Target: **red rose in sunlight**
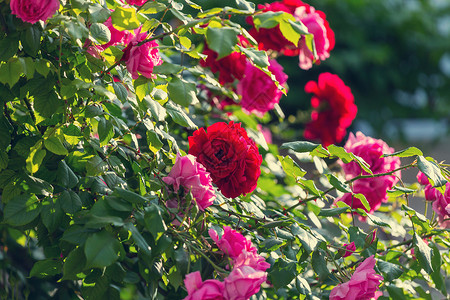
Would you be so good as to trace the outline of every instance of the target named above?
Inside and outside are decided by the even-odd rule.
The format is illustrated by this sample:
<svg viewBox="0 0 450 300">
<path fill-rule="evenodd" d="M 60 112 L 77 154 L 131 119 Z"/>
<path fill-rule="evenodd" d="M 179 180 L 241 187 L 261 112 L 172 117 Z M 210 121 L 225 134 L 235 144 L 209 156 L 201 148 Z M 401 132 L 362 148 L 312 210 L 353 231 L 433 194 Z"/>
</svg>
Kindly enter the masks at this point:
<svg viewBox="0 0 450 300">
<path fill-rule="evenodd" d="M 380 157 L 384 154 L 390 154 L 394 153 L 394 149 L 388 146 L 384 141 L 365 136 L 363 133 L 357 131 L 356 136 L 351 133 L 344 147 L 345 150 L 354 154 L 362 158 L 369 164 L 370 168 L 374 174 L 380 174 L 392 171 L 400 167 L 400 159 L 397 157 Z M 374 212 L 380 206 L 382 202 L 386 202 L 388 198 L 387 190 L 392 188 L 398 181 L 401 175 L 400 171 L 396 171 L 394 174 L 371 178 L 364 178 L 355 180 L 352 184 L 352 189 L 353 193 L 360 193 L 364 195 L 371 206 L 370 213 Z M 339 161 L 345 173 L 346 179 L 348 180 L 360 175 L 368 175 L 355 161 L 345 164 Z M 342 201 L 354 208 L 360 208 L 365 209 L 360 200 L 347 193 L 336 201 Z"/>
<path fill-rule="evenodd" d="M 236 51 L 231 53 L 231 54 L 220 59 L 217 59 L 218 53 L 208 48 L 206 43 L 203 52 L 203 54 L 207 55 L 207 58 L 203 60 L 200 60 L 200 65 L 204 67 L 209 67 L 213 73 L 219 72 L 219 81 L 222 85 L 226 83 L 232 82 L 236 79 L 242 79 L 246 67 L 247 61 L 246 56 Z M 247 39 L 239 35 L 239 44 L 244 45 L 248 43 Z"/>
<path fill-rule="evenodd" d="M 310 81 L 305 85 L 305 92 L 314 94 L 311 100 L 311 104 L 313 108 L 311 115 L 311 120 L 306 126 L 304 133 L 304 138 L 312 140 L 319 140 L 325 146 L 342 141 L 346 134 L 346 130 L 351 124 L 357 113 L 357 107 L 354 103 L 354 97 L 349 87 L 345 85 L 343 81 L 336 75 L 329 73 L 323 73 L 319 75 L 318 82 Z"/>
<path fill-rule="evenodd" d="M 263 118 L 264 113 L 274 108 L 275 104 L 279 103 L 280 98 L 283 94 L 269 76 L 249 62 L 247 62 L 244 78 L 237 84 L 237 93 L 242 96 L 241 105 L 244 110 L 250 113 L 254 113 Z M 281 85 L 286 83 L 288 76 L 284 73 L 281 65 L 275 60 L 271 58 L 269 69 Z"/>
<path fill-rule="evenodd" d="M 206 170 L 210 173 L 214 183 L 218 186 L 224 196 L 232 198 L 249 193 L 255 189 L 261 172 L 260 167 L 262 162 L 262 158 L 254 141 L 249 138 L 245 130 L 241 127 L 240 123 L 237 124 L 232 121 L 228 124 L 222 122 L 216 123 L 208 127 L 206 132 L 203 128 L 197 129 L 189 139 L 189 153 L 197 157 L 197 161 L 206 167 Z"/>
<path fill-rule="evenodd" d="M 299 44 L 300 51 L 299 52 L 299 64 L 300 68 L 307 70 L 311 68 L 314 61 L 320 62 L 326 59 L 330 56 L 329 52 L 334 48 L 335 42 L 335 38 L 334 33 L 331 29 L 324 13 L 320 11 L 316 11 L 312 6 L 302 6 L 297 9 L 294 15 L 296 19 L 300 21 L 308 28 L 308 32 L 313 34 L 316 51 L 318 57 L 314 57 L 313 53 L 308 49 L 304 38 L 302 38 Z"/>
<path fill-rule="evenodd" d="M 138 44 L 146 39 L 148 34 L 146 32 L 140 33 L 140 29 L 135 31 L 136 35 L 133 37 L 128 45 L 123 51 L 124 53 L 122 59 L 126 64 L 127 69 L 131 74 L 133 79 L 137 79 L 139 76 L 138 72 L 142 75 L 147 78 L 154 78 L 153 71 L 154 66 L 161 65 L 162 61 L 158 50 L 156 41 L 150 41 L 143 44 L 139 46 Z"/>
<path fill-rule="evenodd" d="M 23 21 L 33 24 L 40 20 L 45 21 L 54 15 L 59 8 L 60 4 L 59 0 L 43 0 L 39 1 L 33 0 L 11 0 L 10 5 L 11 10 L 11 14 L 15 15 Z"/>
</svg>

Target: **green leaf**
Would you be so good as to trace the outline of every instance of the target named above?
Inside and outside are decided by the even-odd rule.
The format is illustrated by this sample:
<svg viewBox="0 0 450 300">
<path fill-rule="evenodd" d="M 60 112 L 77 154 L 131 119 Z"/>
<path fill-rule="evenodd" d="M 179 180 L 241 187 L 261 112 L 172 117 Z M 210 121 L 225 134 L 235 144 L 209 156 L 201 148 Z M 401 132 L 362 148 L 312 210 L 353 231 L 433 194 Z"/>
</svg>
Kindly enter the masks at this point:
<svg viewBox="0 0 450 300">
<path fill-rule="evenodd" d="M 150 150 L 155 154 L 162 148 L 163 144 L 154 130 L 148 130 L 146 134 L 147 138 L 147 142 Z"/>
<path fill-rule="evenodd" d="M 137 17 L 136 9 L 133 7 L 127 7 L 129 8 L 119 6 L 115 8 L 115 9 L 111 14 L 112 22 L 113 26 L 117 29 L 121 31 L 128 30 L 132 30 L 137 29 L 141 25 Z"/>
<path fill-rule="evenodd" d="M 433 184 L 434 187 L 439 187 L 444 186 L 447 182 L 447 180 L 443 176 L 441 171 L 439 167 L 434 161 L 430 161 L 425 158 L 422 156 L 418 156 L 417 159 L 417 165 L 419 170 L 423 173 L 430 179 Z"/>
<path fill-rule="evenodd" d="M 40 46 L 41 32 L 37 26 L 31 26 L 26 29 L 26 30 L 22 32 L 21 42 L 26 53 L 35 58 L 40 48 Z"/>
<path fill-rule="evenodd" d="M 366 236 L 367 236 L 359 227 L 351 226 L 348 230 L 349 238 L 349 242 L 355 242 L 355 244 L 357 248 L 360 248 L 364 247 L 365 243 Z"/>
<path fill-rule="evenodd" d="M 295 261 L 289 260 L 283 258 L 279 258 L 275 263 L 271 269 L 268 276 L 270 281 L 273 285 L 275 289 L 279 289 L 279 288 L 287 286 L 297 275 L 296 269 L 296 265 L 297 265 Z"/>
<path fill-rule="evenodd" d="M 48 118 L 52 117 L 53 114 L 57 112 L 62 110 L 64 103 L 61 99 L 59 99 L 55 91 L 53 90 L 52 90 L 47 93 L 39 94 L 35 96 L 34 105 L 35 110 L 43 117 Z"/>
<path fill-rule="evenodd" d="M 254 15 L 253 18 L 254 25 L 256 29 L 263 28 L 273 28 L 280 24 L 287 13 L 280 11 L 275 12 L 271 11 L 266 11 L 268 12 L 262 12 L 264 13 Z"/>
<path fill-rule="evenodd" d="M 107 26 L 103 24 L 99 23 L 93 23 L 89 28 L 91 36 L 100 44 L 104 44 L 108 43 L 111 39 L 111 33 Z"/>
<path fill-rule="evenodd" d="M 148 1 L 141 7 L 140 12 L 144 14 L 155 14 L 159 12 L 164 11 L 167 7 L 164 3 L 149 1 Z"/>
<path fill-rule="evenodd" d="M 76 248 L 70 252 L 65 261 L 63 267 L 63 276 L 61 280 L 76 280 L 79 278 L 75 275 L 79 273 L 80 273 L 84 270 L 86 263 L 86 258 L 82 247 L 78 247 Z"/>
<path fill-rule="evenodd" d="M 43 202 L 42 210 L 41 213 L 41 217 L 42 221 L 49 232 L 50 233 L 54 232 L 61 224 L 64 214 L 58 202 L 56 202 L 56 199 L 50 199 L 47 201 Z"/>
<path fill-rule="evenodd" d="M 370 205 L 366 198 L 363 194 L 357 193 L 359 194 L 353 194 L 353 198 L 354 197 L 360 200 L 362 204 L 368 213 L 371 209 Z"/>
<path fill-rule="evenodd" d="M 269 238 L 265 240 L 259 245 L 259 246 L 262 251 L 265 252 L 269 253 L 273 251 L 275 251 L 285 244 L 286 243 L 282 240 L 277 238 Z"/>
<path fill-rule="evenodd" d="M 30 271 L 29 277 L 33 277 L 44 278 L 56 275 L 60 273 L 61 273 L 62 267 L 62 262 L 58 260 L 52 259 L 45 259 L 47 260 L 38 261 L 35 263 Z"/>
<path fill-rule="evenodd" d="M 137 229 L 132 223 L 125 223 L 124 228 L 131 232 L 131 236 L 139 248 L 138 251 L 139 251 L 145 254 L 150 257 L 151 257 L 151 248 L 148 244 L 147 242 Z"/>
<path fill-rule="evenodd" d="M 277 156 L 281 164 L 283 169 L 286 173 L 287 175 L 292 177 L 296 179 L 305 175 L 307 171 L 305 171 L 299 167 L 297 163 L 289 156 L 281 157 L 283 156 Z"/>
<path fill-rule="evenodd" d="M 46 150 L 42 149 L 33 149 L 30 153 L 26 160 L 26 167 L 28 171 L 32 174 L 33 174 L 38 171 L 43 160 L 46 155 Z"/>
<path fill-rule="evenodd" d="M 126 88 L 122 83 L 114 82 L 113 81 L 112 85 L 115 93 L 119 100 L 123 102 L 123 104 L 126 100 L 127 102 L 128 92 Z"/>
<path fill-rule="evenodd" d="M 310 152 L 319 147 L 321 147 L 321 145 L 305 141 L 298 141 L 294 142 L 290 142 L 284 143 L 280 146 L 280 149 L 290 149 L 298 153 Z"/>
<path fill-rule="evenodd" d="M 431 273 L 431 277 L 437 289 L 442 292 L 443 295 L 447 295 L 446 285 L 445 280 L 441 272 L 442 259 L 441 258 L 440 252 L 436 245 L 432 243 L 432 249 L 433 253 L 432 260 L 432 266 L 434 271 Z"/>
<path fill-rule="evenodd" d="M 395 285 L 388 285 L 387 288 L 390 298 L 390 299 L 401 300 L 405 300 L 407 299 L 404 293 L 402 288 L 394 286 Z M 410 299 L 409 296 L 408 299 Z"/>
<path fill-rule="evenodd" d="M 260 51 L 253 48 L 246 48 L 239 45 L 237 45 L 240 51 L 244 54 L 257 66 L 262 68 L 267 67 L 269 66 L 269 62 L 267 54 L 265 51 Z"/>
<path fill-rule="evenodd" d="M 103 230 L 90 236 L 86 241 L 84 248 L 84 251 L 86 259 L 86 267 L 93 268 L 100 268 L 108 266 L 114 263 L 119 257 L 120 245 L 119 241 L 109 232 Z"/>
<path fill-rule="evenodd" d="M 183 109 L 169 102 L 168 102 L 165 107 L 167 112 L 170 116 L 174 122 L 184 127 L 186 127 L 192 129 L 196 129 L 197 127 L 183 110 Z"/>
<path fill-rule="evenodd" d="M 156 205 L 155 204 L 151 204 L 150 206 L 145 208 L 145 213 L 144 217 L 145 225 L 146 229 L 151 233 L 155 240 L 159 240 L 159 239 L 164 233 L 167 229 L 167 227 L 163 219 L 162 214 L 162 209 Z"/>
<path fill-rule="evenodd" d="M 167 114 L 166 109 L 158 102 L 154 100 L 148 95 L 146 95 L 143 99 L 143 101 L 145 105 L 150 111 L 152 116 L 155 121 L 164 121 Z"/>
<path fill-rule="evenodd" d="M 413 239 L 415 254 L 421 267 L 430 275 L 433 271 L 432 261 L 432 257 L 433 251 L 432 250 L 423 240 L 417 233 L 415 233 L 414 232 Z"/>
<path fill-rule="evenodd" d="M 176 103 L 182 106 L 187 107 L 192 104 L 193 105 L 198 103 L 197 92 L 196 84 L 192 82 L 187 82 L 186 80 L 178 78 L 177 76 L 174 76 L 168 84 L 167 88 L 169 95 L 170 99 Z"/>
<path fill-rule="evenodd" d="M 9 224 L 13 226 L 20 226 L 25 225 L 30 223 L 40 214 L 42 207 L 39 201 L 35 195 L 23 194 L 13 198 L 5 205 L 4 210 L 4 222 Z"/>
<path fill-rule="evenodd" d="M 103 159 L 98 156 L 93 156 L 86 164 L 86 171 L 88 176 L 98 176 L 102 174 L 108 169 L 108 165 L 107 164 Z"/>
<path fill-rule="evenodd" d="M 20 77 L 23 73 L 23 66 L 19 59 L 17 57 L 13 57 L 8 60 L 8 62 L 0 64 L 0 82 L 6 84 L 7 84 L 12 88 L 18 81 Z"/>
<path fill-rule="evenodd" d="M 50 137 L 45 140 L 44 141 L 44 146 L 50 151 L 58 155 L 68 155 L 68 151 L 64 146 L 58 137 Z"/>
<path fill-rule="evenodd" d="M 336 188 L 338 190 L 345 193 L 350 193 L 352 192 L 350 188 L 347 184 L 336 177 L 335 175 L 331 174 L 325 174 L 325 175 L 332 186 Z"/>
<path fill-rule="evenodd" d="M 96 3 L 89 3 L 88 11 L 90 16 L 90 21 L 93 23 L 104 23 L 110 16 L 111 12 L 107 9 Z M 86 9 L 81 9 L 84 10 Z"/>
<path fill-rule="evenodd" d="M 116 188 L 114 191 L 114 194 L 131 203 L 142 204 L 143 204 L 149 201 L 149 200 L 131 191 L 120 188 Z"/>
<path fill-rule="evenodd" d="M 176 74 L 180 72 L 184 69 L 183 67 L 179 65 L 166 62 L 162 62 L 164 63 L 160 65 L 154 67 L 153 72 L 153 73 L 158 74 L 162 74 L 167 75 L 172 74 Z"/>
<path fill-rule="evenodd" d="M 85 225 L 86 228 L 101 228 L 109 225 L 113 225 L 117 227 L 123 226 L 124 224 L 123 220 L 119 217 L 107 215 L 108 216 L 99 216 L 94 214 L 90 214 L 88 222 L 87 221 Z"/>
<path fill-rule="evenodd" d="M 206 38 L 208 47 L 212 50 L 218 53 L 217 59 L 220 59 L 232 53 L 234 49 L 234 47 L 238 42 L 238 36 L 240 32 L 236 28 L 222 27 L 223 28 L 208 27 L 206 33 Z"/>
<path fill-rule="evenodd" d="M 293 224 L 290 228 L 291 228 L 291 232 L 299 239 L 303 247 L 306 251 L 307 253 L 311 253 L 313 251 L 318 247 L 320 243 L 318 239 L 309 232 L 304 229 L 298 225 L 297 224 Z"/>
<path fill-rule="evenodd" d="M 78 178 L 72 170 L 66 163 L 63 159 L 62 161 L 59 162 L 57 171 L 56 176 L 57 174 L 57 182 L 64 187 L 68 188 L 70 189 L 75 187 L 78 183 Z"/>
<path fill-rule="evenodd" d="M 61 207 L 66 213 L 73 214 L 81 210 L 82 206 L 82 203 L 80 197 L 74 191 L 70 190 L 65 190 L 60 194 L 59 199 L 58 197 Z"/>
<path fill-rule="evenodd" d="M 4 61 L 5 62 L 10 58 L 15 55 L 18 49 L 19 45 L 19 40 L 17 35 L 9 34 L 6 37 L 1 40 L 0 41 L 0 61 Z"/>
<path fill-rule="evenodd" d="M 1 150 L 0 151 L 0 171 L 7 168 L 9 159 L 8 155 L 5 151 Z"/>
<path fill-rule="evenodd" d="M 99 117 L 98 128 L 98 132 L 100 144 L 100 146 L 104 146 L 108 144 L 111 139 L 114 135 L 114 128 L 112 122 L 103 117 Z"/>
<path fill-rule="evenodd" d="M 324 280 L 330 275 L 325 258 L 325 254 L 323 250 L 321 249 L 317 249 L 317 250 L 313 252 L 312 258 L 311 260 L 312 266 L 314 270 L 319 277 L 319 280 L 322 281 Z"/>
<path fill-rule="evenodd" d="M 47 77 L 47 76 L 51 69 L 52 64 L 48 60 L 40 58 L 41 59 L 37 59 L 35 63 L 35 67 L 37 72 L 45 77 Z"/>
<path fill-rule="evenodd" d="M 415 147 L 409 147 L 409 148 L 402 150 L 396 152 L 391 154 L 385 154 L 381 156 L 384 157 L 388 157 L 392 156 L 403 157 L 417 156 L 421 156 L 423 155 L 422 151 Z"/>
<path fill-rule="evenodd" d="M 340 215 L 341 213 L 348 212 L 349 207 L 337 207 L 339 208 L 321 209 L 321 210 L 318 216 L 321 216 L 326 217 Z"/>
<path fill-rule="evenodd" d="M 403 269 L 399 266 L 395 264 L 381 260 L 378 260 L 377 264 L 379 269 L 383 273 L 384 277 L 385 280 L 390 281 L 391 281 L 400 277 L 403 273 Z"/>
</svg>

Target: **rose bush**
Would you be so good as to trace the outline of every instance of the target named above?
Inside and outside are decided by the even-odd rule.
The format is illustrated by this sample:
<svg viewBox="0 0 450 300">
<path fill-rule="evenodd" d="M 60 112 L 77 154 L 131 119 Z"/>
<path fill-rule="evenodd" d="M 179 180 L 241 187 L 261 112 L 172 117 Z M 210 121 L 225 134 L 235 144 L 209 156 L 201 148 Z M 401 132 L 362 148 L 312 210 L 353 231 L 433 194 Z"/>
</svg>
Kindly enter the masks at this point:
<svg viewBox="0 0 450 300">
<path fill-rule="evenodd" d="M 282 112 L 283 93 L 288 93 L 283 67 L 310 76 L 287 57 L 275 61 L 280 55 L 299 55 L 302 49 L 328 57 L 333 43 L 325 16 L 307 4 L 293 0 L 280 1 L 257 9 L 251 2 L 240 0 L 212 9 L 193 1 L 160 0 L 120 3 L 79 0 L 63 2 L 60 10 L 46 2 L 1 2 L 0 105 L 0 296 L 6 299 L 249 299 L 338 299 L 350 297 L 388 299 L 446 298 L 449 234 L 446 228 L 448 215 L 449 169 L 413 146 L 396 152 L 381 140 L 352 133 L 343 148 L 332 143 L 344 140 L 347 129 L 357 111 L 351 91 L 337 76 L 327 73 L 319 75 L 318 82 L 308 83 L 306 90 L 314 94 L 310 108 L 317 117 L 305 125 L 312 138 L 325 144 L 283 139 L 300 129 Z M 420 169 L 427 201 L 421 201 L 423 189 L 399 173 L 414 168 Z M 240 22 L 249 17 L 258 35 L 265 32 L 269 35 L 254 39 Z M 30 23 L 16 12 L 30 11 L 40 22 Z M 305 122 L 310 112 L 305 110 L 296 114 Z M 279 48 L 263 50 L 272 40 Z"/>
</svg>

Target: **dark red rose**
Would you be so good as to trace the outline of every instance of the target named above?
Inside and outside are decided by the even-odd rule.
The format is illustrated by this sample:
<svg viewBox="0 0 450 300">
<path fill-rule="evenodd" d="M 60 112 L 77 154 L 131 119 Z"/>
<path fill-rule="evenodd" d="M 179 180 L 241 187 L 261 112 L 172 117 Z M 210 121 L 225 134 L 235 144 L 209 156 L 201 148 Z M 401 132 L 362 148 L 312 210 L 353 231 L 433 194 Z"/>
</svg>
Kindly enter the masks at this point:
<svg viewBox="0 0 450 300">
<path fill-rule="evenodd" d="M 321 141 L 323 145 L 327 146 L 334 143 L 342 141 L 346 134 L 346 130 L 351 124 L 357 113 L 357 107 L 354 103 L 354 98 L 350 88 L 336 75 L 329 73 L 323 73 L 319 75 L 318 82 L 310 81 L 305 85 L 305 92 L 314 94 L 311 100 L 313 111 L 311 115 L 311 120 L 306 126 L 304 134 L 305 138 L 313 140 L 317 139 Z"/>
<path fill-rule="evenodd" d="M 197 161 L 203 165 L 211 175 L 213 181 L 221 191 L 224 196 L 232 198 L 249 193 L 255 189 L 261 172 L 260 167 L 262 162 L 262 158 L 254 141 L 248 137 L 246 131 L 242 128 L 240 123 L 235 123 L 231 120 L 229 124 L 222 122 L 216 123 L 208 127 L 206 132 L 203 127 L 195 131 L 192 136 L 188 138 L 189 142 L 189 153 L 197 157 Z"/>
<path fill-rule="evenodd" d="M 202 54 L 208 55 L 206 59 L 200 61 L 200 65 L 204 67 L 209 67 L 213 73 L 219 72 L 219 81 L 222 85 L 226 83 L 232 82 L 236 79 L 240 80 L 243 76 L 246 68 L 247 60 L 246 56 L 238 52 L 233 52 L 229 55 L 220 59 L 217 59 L 218 53 L 208 48 L 206 43 Z M 243 37 L 239 35 L 239 45 L 245 46 L 249 42 Z"/>
</svg>

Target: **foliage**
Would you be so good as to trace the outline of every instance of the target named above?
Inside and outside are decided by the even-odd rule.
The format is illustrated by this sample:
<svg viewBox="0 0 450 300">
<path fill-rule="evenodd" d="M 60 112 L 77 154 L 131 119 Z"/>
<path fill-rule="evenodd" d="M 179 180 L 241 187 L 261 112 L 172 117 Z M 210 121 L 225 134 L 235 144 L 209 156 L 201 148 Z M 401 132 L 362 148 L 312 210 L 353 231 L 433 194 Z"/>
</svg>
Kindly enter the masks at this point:
<svg viewBox="0 0 450 300">
<path fill-rule="evenodd" d="M 449 232 L 434 217 L 430 219 L 410 207 L 410 194 L 422 195 L 417 184 L 400 184 L 389 191 L 390 197 L 375 214 L 367 214 L 371 206 L 362 194 L 355 194 L 366 209 L 356 209 L 334 199 L 351 191 L 352 182 L 362 178 L 375 178 L 408 168 L 419 168 L 442 193 L 450 174 L 446 165 L 435 161 L 414 147 L 388 155 L 411 159 L 396 170 L 374 175 L 369 164 L 343 147 L 322 145 L 303 141 L 288 141 L 279 147 L 266 141 L 257 125 L 280 121 L 284 115 L 279 107 L 261 117 L 247 114 L 236 104 L 223 111 L 216 107 L 206 89 L 239 102 L 239 98 L 230 85 L 221 85 L 214 74 L 199 65 L 204 41 L 221 57 L 236 51 L 246 55 L 254 66 L 270 75 L 268 53 L 258 50 L 257 44 L 238 20 L 255 14 L 255 5 L 244 0 L 237 0 L 228 6 L 205 9 L 191 1 L 149 1 L 141 6 L 123 6 L 113 1 L 72 0 L 64 3 L 52 18 L 31 25 L 10 14 L 9 3 L 0 2 L 2 33 L 0 43 L 0 187 L 1 195 L 0 218 L 0 294 L 3 298 L 60 299 L 181 299 L 187 295 L 183 281 L 187 274 L 200 270 L 203 280 L 225 277 L 230 271 L 229 264 L 207 233 L 210 228 L 222 234 L 224 226 L 230 226 L 250 238 L 257 250 L 271 266 L 267 280 L 255 298 L 314 299 L 327 298 L 333 287 L 349 277 L 349 270 L 374 254 L 377 261 L 376 271 L 385 277 L 381 288 L 385 298 L 412 299 L 446 295 L 446 273 L 449 268 Z M 257 145 L 263 160 L 256 190 L 235 198 L 225 198 L 216 187 L 214 204 L 203 211 L 195 204 L 191 191 L 180 189 L 177 193 L 163 180 L 175 163 L 177 154 L 188 153 L 188 139 L 196 129 L 219 122 L 239 121 Z M 124 45 L 114 45 L 93 56 L 90 47 L 106 44 L 112 37 L 105 23 L 110 16 L 115 29 L 149 31 L 151 35 L 134 46 L 141 46 L 148 41 L 157 41 L 163 64 L 154 66 L 151 79 L 143 76 L 133 79 L 121 55 L 128 50 Z M 265 21 L 272 26 L 283 22 L 289 28 L 283 32 L 290 41 L 305 37 L 302 24 L 276 14 L 267 14 Z M 358 164 L 365 173 L 347 180 L 341 175 L 336 159 Z M 183 200 L 184 215 L 166 203 L 174 198 Z M 356 245 L 355 254 L 344 258 L 344 242 Z M 247 37 L 249 45 L 245 48 L 238 44 L 237 34 Z"/>
</svg>

